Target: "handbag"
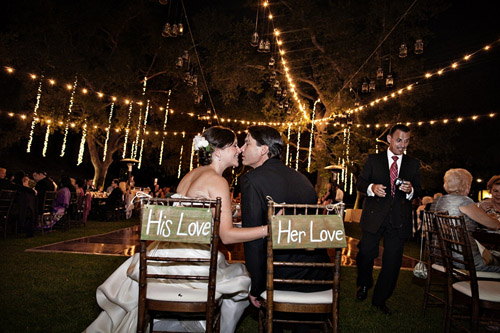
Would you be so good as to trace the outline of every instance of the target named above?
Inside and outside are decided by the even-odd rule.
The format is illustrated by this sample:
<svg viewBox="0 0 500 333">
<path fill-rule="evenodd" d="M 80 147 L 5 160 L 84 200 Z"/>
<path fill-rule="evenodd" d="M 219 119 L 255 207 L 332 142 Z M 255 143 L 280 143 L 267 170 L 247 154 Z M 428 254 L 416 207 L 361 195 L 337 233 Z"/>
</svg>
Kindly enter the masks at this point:
<svg viewBox="0 0 500 333">
<path fill-rule="evenodd" d="M 415 266 L 413 270 L 413 273 L 415 277 L 423 279 L 427 279 L 427 268 L 426 263 L 422 261 L 423 243 L 423 238 L 424 228 L 422 228 L 421 237 L 421 241 L 420 256 L 419 261 Z"/>
</svg>

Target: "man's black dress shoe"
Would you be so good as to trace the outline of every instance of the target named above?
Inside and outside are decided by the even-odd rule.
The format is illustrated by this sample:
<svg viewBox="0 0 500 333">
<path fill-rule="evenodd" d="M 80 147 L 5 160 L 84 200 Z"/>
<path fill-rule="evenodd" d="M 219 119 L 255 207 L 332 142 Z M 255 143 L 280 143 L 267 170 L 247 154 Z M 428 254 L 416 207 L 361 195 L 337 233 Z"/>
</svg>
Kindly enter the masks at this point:
<svg viewBox="0 0 500 333">
<path fill-rule="evenodd" d="M 384 304 L 385 305 L 377 305 L 373 304 L 374 307 L 381 312 L 386 315 L 391 315 L 392 313 L 390 309 Z"/>
<path fill-rule="evenodd" d="M 357 300 L 362 301 L 366 299 L 367 297 L 369 287 L 365 286 L 359 286 L 357 290 L 356 295 Z"/>
</svg>

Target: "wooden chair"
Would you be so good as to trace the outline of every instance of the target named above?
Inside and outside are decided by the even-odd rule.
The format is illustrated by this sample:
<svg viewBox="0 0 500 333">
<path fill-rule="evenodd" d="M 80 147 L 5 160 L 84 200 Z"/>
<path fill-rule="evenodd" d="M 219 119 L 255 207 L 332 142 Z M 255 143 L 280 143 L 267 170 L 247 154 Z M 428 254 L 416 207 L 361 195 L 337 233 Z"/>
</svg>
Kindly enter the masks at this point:
<svg viewBox="0 0 500 333">
<path fill-rule="evenodd" d="M 56 191 L 46 191 L 45 193 L 42 212 L 41 213 L 41 218 L 40 225 L 42 233 L 43 234 L 45 230 L 52 230 L 52 226 L 51 224 L 53 216 L 53 204 L 57 196 L 57 195 Z"/>
<path fill-rule="evenodd" d="M 0 224 L 3 230 L 4 239 L 6 239 L 8 224 L 9 217 L 16 195 L 16 190 L 0 190 Z"/>
<path fill-rule="evenodd" d="M 427 270 L 427 277 L 424 291 L 423 310 L 423 314 L 425 317 L 427 306 L 431 305 L 444 306 L 446 302 L 446 279 L 444 259 L 442 254 L 438 237 L 438 232 L 435 226 L 434 220 L 435 216 L 434 212 L 428 211 L 423 211 L 423 228 L 422 232 L 424 233 Z"/>
<path fill-rule="evenodd" d="M 261 294 L 262 306 L 259 313 L 259 332 L 272 332 L 273 323 L 282 323 L 323 325 L 323 332 L 329 328 L 334 332 L 338 332 L 339 312 L 340 270 L 341 258 L 341 248 L 346 247 L 346 242 L 342 217 L 344 208 L 344 203 L 328 206 L 316 205 L 278 204 L 270 201 L 268 205 L 268 226 L 269 234 L 267 244 L 267 289 Z M 333 249 L 335 256 L 335 262 L 309 262 L 273 261 L 277 251 L 285 249 L 328 249 Z M 304 270 L 331 269 L 333 278 L 328 280 L 286 279 L 275 275 L 275 269 L 295 267 Z M 275 283 L 281 283 L 301 285 L 312 287 L 325 286 L 327 290 L 314 292 L 306 292 L 275 290 Z M 326 207 L 326 215 L 322 214 Z"/>
<path fill-rule="evenodd" d="M 463 329 L 468 329 L 462 323 L 463 319 L 470 321 L 471 332 L 479 332 L 480 323 L 489 324 L 494 322 L 496 326 L 500 326 L 500 281 L 478 279 L 475 267 L 468 230 L 463 216 L 450 216 L 437 213 L 435 220 L 439 234 L 439 238 L 445 259 L 448 289 L 445 317 L 445 331 L 449 332 L 452 320 Z"/>
<path fill-rule="evenodd" d="M 221 294 L 216 293 L 216 279 L 220 216 L 221 208 L 221 199 L 213 200 L 169 199 L 146 199 L 141 202 L 141 234 L 138 321 L 137 332 L 146 332 L 149 316 L 150 330 L 153 331 L 153 320 L 156 314 L 162 312 L 172 319 L 177 316 L 202 319 L 206 320 L 206 332 L 219 331 L 220 323 Z M 210 255 L 202 258 L 184 257 L 175 254 L 161 257 L 147 253 L 146 249 L 148 240 L 171 242 L 206 244 Z M 187 274 L 173 273 L 168 271 L 168 267 L 202 265 L 208 266 L 208 275 L 195 275 L 192 271 Z M 179 287 L 184 281 L 206 281 L 208 289 L 196 289 Z M 161 273 L 153 273 L 154 267 L 158 268 L 162 264 Z"/>
</svg>

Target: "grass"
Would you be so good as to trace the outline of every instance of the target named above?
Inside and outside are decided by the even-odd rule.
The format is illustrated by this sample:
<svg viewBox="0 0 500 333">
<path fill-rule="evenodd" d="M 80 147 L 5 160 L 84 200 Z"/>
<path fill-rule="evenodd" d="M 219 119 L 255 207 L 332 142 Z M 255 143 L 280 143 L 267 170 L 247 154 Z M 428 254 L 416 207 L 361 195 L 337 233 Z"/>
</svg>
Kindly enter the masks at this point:
<svg viewBox="0 0 500 333">
<path fill-rule="evenodd" d="M 123 257 L 59 253 L 39 253 L 25 252 L 25 249 L 90 235 L 99 234 L 134 225 L 138 220 L 115 222 L 100 222 L 90 221 L 86 227 L 73 228 L 67 231 L 56 231 L 42 236 L 38 235 L 33 238 L 10 237 L 6 240 L 0 240 L 0 249 L 2 256 L 0 263 L 1 276 L 0 281 L 0 332 L 81 332 L 96 318 L 100 311 L 95 298 L 96 288 L 127 258 Z M 393 315 L 388 317 L 376 312 L 371 306 L 369 300 L 360 303 L 354 299 L 356 274 L 356 267 L 343 267 L 341 275 L 340 320 L 340 331 L 345 332 L 434 332 L 441 331 L 442 310 L 430 309 L 426 317 L 422 318 L 421 307 L 423 296 L 423 280 L 414 278 L 411 271 L 401 271 L 395 292 L 388 302 L 388 306 L 394 311 Z M 236 332 L 257 332 L 257 312 L 250 306 L 246 312 Z M 346 224 L 346 231 L 349 236 L 356 237 L 359 227 L 354 224 Z M 420 247 L 414 242 L 406 247 L 413 251 Z"/>
</svg>

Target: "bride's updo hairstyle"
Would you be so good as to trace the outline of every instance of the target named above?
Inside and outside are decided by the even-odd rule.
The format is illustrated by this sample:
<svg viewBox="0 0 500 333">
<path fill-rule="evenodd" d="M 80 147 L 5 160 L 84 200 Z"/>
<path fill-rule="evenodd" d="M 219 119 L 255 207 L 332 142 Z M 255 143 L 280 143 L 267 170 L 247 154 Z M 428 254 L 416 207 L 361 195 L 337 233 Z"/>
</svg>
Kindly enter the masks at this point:
<svg viewBox="0 0 500 333">
<path fill-rule="evenodd" d="M 220 126 L 214 126 L 209 128 L 200 136 L 195 136 L 194 141 L 195 149 L 197 150 L 199 162 L 201 166 L 212 164 L 212 155 L 216 148 L 222 149 L 227 147 L 233 144 L 236 138 L 234 131 L 228 128 Z"/>
</svg>

